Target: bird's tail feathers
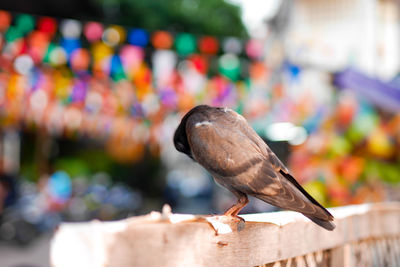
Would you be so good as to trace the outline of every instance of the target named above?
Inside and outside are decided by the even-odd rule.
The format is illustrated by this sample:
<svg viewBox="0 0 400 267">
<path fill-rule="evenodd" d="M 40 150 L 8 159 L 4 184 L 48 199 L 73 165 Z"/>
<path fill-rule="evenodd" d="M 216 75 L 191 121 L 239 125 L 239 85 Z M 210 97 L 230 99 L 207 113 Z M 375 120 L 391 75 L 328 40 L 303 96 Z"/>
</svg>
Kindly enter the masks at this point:
<svg viewBox="0 0 400 267">
<path fill-rule="evenodd" d="M 331 220 L 334 218 L 330 212 L 317 201 L 306 191 L 301 186 L 294 178 L 294 177 L 289 174 L 290 173 L 285 173 L 285 172 L 281 170 L 280 173 L 292 183 L 308 200 L 312 203 L 318 207 L 321 212 L 328 216 L 329 220 Z"/>
<path fill-rule="evenodd" d="M 330 231 L 334 230 L 336 226 L 335 225 L 332 221 L 324 220 L 314 217 L 312 215 L 302 214 L 318 225 Z"/>
</svg>

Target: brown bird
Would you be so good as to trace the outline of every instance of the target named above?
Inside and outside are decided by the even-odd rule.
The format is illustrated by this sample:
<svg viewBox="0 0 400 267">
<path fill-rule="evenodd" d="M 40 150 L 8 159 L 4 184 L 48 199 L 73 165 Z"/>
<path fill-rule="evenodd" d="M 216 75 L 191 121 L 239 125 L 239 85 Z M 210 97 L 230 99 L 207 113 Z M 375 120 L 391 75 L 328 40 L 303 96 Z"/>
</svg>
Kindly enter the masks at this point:
<svg viewBox="0 0 400 267">
<path fill-rule="evenodd" d="M 280 208 L 299 212 L 320 226 L 328 230 L 332 230 L 336 227 L 332 222 L 334 218 L 327 210 L 305 191 L 293 177 L 288 170 L 268 146 L 250 126 L 242 116 L 230 109 L 200 105 L 189 111 L 183 118 L 174 135 L 174 144 L 176 149 L 196 161 L 209 171 L 217 183 L 226 188 L 238 198 L 238 202 L 226 211 L 224 215 L 244 220 L 237 215 L 243 207 L 247 205 L 249 201 L 247 195 L 253 196 Z"/>
</svg>

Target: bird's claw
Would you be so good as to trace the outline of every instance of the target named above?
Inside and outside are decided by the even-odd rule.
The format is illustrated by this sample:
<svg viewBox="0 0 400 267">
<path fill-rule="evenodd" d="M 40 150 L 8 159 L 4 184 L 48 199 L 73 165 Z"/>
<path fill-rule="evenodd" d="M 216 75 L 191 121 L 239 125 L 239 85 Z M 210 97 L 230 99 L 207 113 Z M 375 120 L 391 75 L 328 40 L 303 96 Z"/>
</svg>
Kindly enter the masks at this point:
<svg viewBox="0 0 400 267">
<path fill-rule="evenodd" d="M 244 229 L 245 227 L 245 221 L 242 217 L 235 215 L 226 215 L 229 219 L 236 222 L 237 224 L 237 230 L 240 231 Z"/>
</svg>

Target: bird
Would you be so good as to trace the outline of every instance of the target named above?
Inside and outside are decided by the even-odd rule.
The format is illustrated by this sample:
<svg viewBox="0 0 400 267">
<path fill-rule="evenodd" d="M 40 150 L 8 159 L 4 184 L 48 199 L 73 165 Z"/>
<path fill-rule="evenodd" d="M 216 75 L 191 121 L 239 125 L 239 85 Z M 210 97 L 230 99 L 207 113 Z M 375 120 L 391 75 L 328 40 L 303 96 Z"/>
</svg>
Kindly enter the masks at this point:
<svg viewBox="0 0 400 267">
<path fill-rule="evenodd" d="M 193 160 L 201 165 L 209 172 L 216 182 L 227 189 L 237 197 L 237 203 L 224 212 L 224 215 L 244 221 L 238 214 L 249 202 L 248 196 L 252 196 L 282 209 L 299 212 L 318 225 L 330 231 L 335 228 L 334 219 L 331 213 L 318 202 L 297 182 L 288 169 L 249 124 L 243 116 L 231 109 L 222 107 L 213 107 L 206 105 L 198 105 L 185 114 L 175 131 L 173 141 L 176 150 L 185 154 Z"/>
</svg>

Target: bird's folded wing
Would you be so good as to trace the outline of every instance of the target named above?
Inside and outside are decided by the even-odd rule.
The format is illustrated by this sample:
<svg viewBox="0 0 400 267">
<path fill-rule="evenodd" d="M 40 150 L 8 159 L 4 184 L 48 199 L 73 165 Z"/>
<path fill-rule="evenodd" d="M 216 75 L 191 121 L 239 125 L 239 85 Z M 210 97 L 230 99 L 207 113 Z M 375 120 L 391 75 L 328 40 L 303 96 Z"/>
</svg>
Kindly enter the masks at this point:
<svg viewBox="0 0 400 267">
<path fill-rule="evenodd" d="M 226 176 L 237 176 L 246 171 L 253 166 L 260 164 L 263 159 L 263 155 L 258 145 L 251 139 L 247 137 L 245 132 L 241 131 L 241 129 L 228 120 L 212 121 L 209 123 L 201 123 L 189 119 L 187 123 L 187 134 L 192 152 L 196 160 L 208 170 L 219 175 Z"/>
<path fill-rule="evenodd" d="M 332 215 L 303 189 L 291 175 L 281 171 L 278 173 L 271 174 L 271 170 L 262 170 L 259 174 L 256 179 L 253 180 L 250 186 L 256 189 L 252 192 L 248 192 L 248 194 L 258 198 L 266 202 L 281 208 L 284 209 L 300 212 L 306 215 L 318 218 L 324 220 L 331 220 L 333 219 Z M 271 185 L 267 185 L 273 180 L 273 184 L 276 189 L 276 194 L 270 194 L 268 189 Z M 266 188 L 262 189 L 265 184 L 267 184 Z"/>
<path fill-rule="evenodd" d="M 296 211 L 325 220 L 332 220 L 332 215 L 306 192 L 289 173 L 287 169 L 259 136 L 254 131 L 247 123 L 239 118 L 228 117 L 222 120 L 211 121 L 208 123 L 201 123 L 194 121 L 188 121 L 187 128 L 188 139 L 195 159 L 208 170 L 213 173 L 230 180 L 230 185 L 237 190 L 256 197 L 264 201 L 281 208 Z"/>
</svg>

